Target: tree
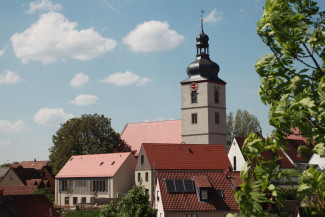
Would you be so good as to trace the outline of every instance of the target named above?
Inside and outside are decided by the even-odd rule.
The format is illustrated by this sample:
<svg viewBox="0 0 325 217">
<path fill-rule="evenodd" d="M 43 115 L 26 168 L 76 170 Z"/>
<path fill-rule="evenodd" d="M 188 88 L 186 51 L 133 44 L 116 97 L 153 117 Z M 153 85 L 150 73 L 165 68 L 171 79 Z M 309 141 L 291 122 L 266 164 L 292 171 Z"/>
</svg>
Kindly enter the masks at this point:
<svg viewBox="0 0 325 217">
<path fill-rule="evenodd" d="M 153 209 L 150 204 L 149 201 L 149 196 L 144 194 L 144 188 L 141 186 L 134 185 L 132 189 L 128 192 L 128 194 L 119 201 L 117 202 L 113 202 L 113 201 L 108 205 L 102 208 L 100 212 L 100 217 L 130 217 L 128 216 L 137 217 L 155 217 L 157 213 L 157 210 Z"/>
<path fill-rule="evenodd" d="M 49 150 L 50 151 L 49 162 L 50 166 L 52 166 L 54 175 L 56 175 L 70 158 L 73 155 L 97 154 L 104 153 L 112 153 L 119 145 L 123 143 L 118 132 L 117 134 L 111 126 L 111 121 L 103 115 L 94 114 L 94 115 L 89 114 L 85 114 L 78 118 L 74 118 L 70 119 L 63 124 L 61 126 L 54 136 L 52 137 L 53 145 Z"/>
<path fill-rule="evenodd" d="M 250 114 L 247 110 L 242 110 L 238 109 L 234 120 L 233 115 L 231 111 L 227 117 L 227 131 L 229 136 L 231 137 L 230 140 L 235 137 L 246 137 L 252 132 L 262 133 L 261 132 L 261 128 L 260 123 L 257 118 L 254 114 Z"/>
<path fill-rule="evenodd" d="M 309 0 L 267 0 L 261 20 L 257 23 L 257 31 L 263 42 L 270 48 L 271 53 L 259 59 L 255 64 L 256 70 L 261 79 L 259 94 L 263 103 L 269 106 L 269 124 L 275 127 L 274 140 L 266 140 L 264 144 L 260 139 L 252 135 L 247 139 L 243 147 L 243 152 L 249 160 L 247 169 L 240 174 L 243 180 L 242 189 L 235 194 L 240 204 L 240 211 L 246 216 L 265 216 L 267 211 L 273 211 L 281 217 L 281 206 L 284 200 L 282 189 L 274 185 L 272 180 L 283 182 L 299 175 L 297 192 L 305 207 L 315 216 L 325 216 L 325 187 L 315 183 L 324 182 L 325 171 L 319 171 L 312 167 L 304 171 L 290 170 L 281 171 L 276 165 L 276 160 L 280 158 L 277 154 L 283 147 L 282 142 L 284 137 L 292 133 L 291 128 L 299 128 L 299 134 L 306 138 L 313 147 L 313 152 L 324 156 L 325 130 L 325 70 L 324 66 L 325 52 L 324 48 L 325 42 L 325 12 L 319 10 L 316 2 Z M 265 150 L 273 151 L 275 158 L 270 161 L 262 160 L 259 154 Z M 298 151 L 302 152 L 307 147 L 301 146 Z M 258 162 L 255 166 L 250 162 L 252 159 Z"/>
</svg>

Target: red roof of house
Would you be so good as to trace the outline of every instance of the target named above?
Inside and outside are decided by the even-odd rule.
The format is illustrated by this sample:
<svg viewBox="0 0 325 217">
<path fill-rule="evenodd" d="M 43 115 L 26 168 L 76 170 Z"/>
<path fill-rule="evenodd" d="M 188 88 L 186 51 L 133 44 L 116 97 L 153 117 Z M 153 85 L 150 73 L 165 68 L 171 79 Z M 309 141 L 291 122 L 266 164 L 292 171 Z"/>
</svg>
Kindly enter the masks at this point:
<svg viewBox="0 0 325 217">
<path fill-rule="evenodd" d="M 157 176 L 159 184 L 164 211 L 218 211 L 231 210 L 238 211 L 239 207 L 235 200 L 230 181 L 226 177 L 222 172 L 157 172 Z M 210 196 L 211 200 L 210 202 L 205 202 L 199 201 L 199 197 L 197 192 L 176 193 L 168 193 L 166 187 L 165 180 L 176 179 L 192 179 L 197 176 L 205 176 L 211 185 L 213 189 Z M 224 198 L 217 198 L 216 194 L 216 190 L 222 190 Z"/>
<path fill-rule="evenodd" d="M 312 155 L 312 148 L 309 144 L 308 146 L 304 140 L 288 139 L 286 139 L 284 144 L 286 147 L 285 153 L 290 157 L 293 162 L 306 163 L 308 163 L 309 160 Z M 298 147 L 300 146 L 304 146 L 308 147 L 308 149 L 306 153 L 306 156 L 303 157 L 299 155 L 298 151 Z"/>
<path fill-rule="evenodd" d="M 212 187 L 207 178 L 205 175 L 197 175 L 193 177 L 193 179 L 195 182 L 197 187 L 200 188 L 207 188 Z"/>
<path fill-rule="evenodd" d="M 27 184 L 27 180 L 36 179 L 40 179 L 40 176 L 38 172 L 33 168 L 25 168 L 20 167 L 16 168 L 11 168 L 24 184 L 25 185 Z"/>
<path fill-rule="evenodd" d="M 25 185 L 23 186 L 0 186 L 0 189 L 3 190 L 4 193 L 2 194 L 7 195 L 28 195 L 34 192 L 39 187 L 36 185 L 29 185 L 25 186 Z"/>
<path fill-rule="evenodd" d="M 45 217 L 50 216 L 49 214 L 51 208 L 51 216 L 54 217 L 59 217 L 59 215 L 54 208 L 52 204 L 48 200 L 45 195 L 12 195 L 11 197 L 12 201 L 19 211 L 24 217 Z"/>
<path fill-rule="evenodd" d="M 287 139 L 302 140 L 306 142 L 306 138 L 303 137 L 300 132 L 298 128 L 291 128 L 292 134 L 289 135 L 285 138 Z"/>
<path fill-rule="evenodd" d="M 240 187 L 240 186 L 242 183 L 242 179 L 240 177 L 240 171 L 228 171 L 227 175 L 229 178 L 234 187 L 236 188 Z"/>
<path fill-rule="evenodd" d="M 15 164 L 11 165 L 11 167 L 15 167 L 15 168 L 19 166 L 22 166 L 24 168 L 33 168 L 37 170 L 41 170 L 43 168 L 41 167 L 47 166 L 48 162 L 49 161 L 23 161 L 19 164 Z"/>
<path fill-rule="evenodd" d="M 195 144 L 171 144 L 147 143 L 142 145 L 145 152 L 149 163 L 151 168 L 153 168 L 153 163 L 155 163 L 155 169 L 187 169 L 191 170 L 200 169 L 215 169 L 219 170 L 228 169 L 231 165 L 223 145 L 217 145 Z"/>
<path fill-rule="evenodd" d="M 110 177 L 114 176 L 117 171 L 120 167 L 125 161 L 129 157 L 134 157 L 130 152 L 125 152 L 123 153 L 111 153 L 105 154 L 83 155 L 75 155 L 71 157 L 60 171 L 56 176 L 56 178 L 62 178 L 83 177 Z"/>
<path fill-rule="evenodd" d="M 166 121 L 145 122 L 139 123 L 131 123 L 127 124 L 120 137 L 130 146 L 131 146 L 132 150 L 136 151 L 135 156 L 138 156 L 140 148 L 142 143 L 182 143 L 182 137 L 181 135 L 182 131 L 182 124 L 181 120 L 170 120 Z"/>
</svg>

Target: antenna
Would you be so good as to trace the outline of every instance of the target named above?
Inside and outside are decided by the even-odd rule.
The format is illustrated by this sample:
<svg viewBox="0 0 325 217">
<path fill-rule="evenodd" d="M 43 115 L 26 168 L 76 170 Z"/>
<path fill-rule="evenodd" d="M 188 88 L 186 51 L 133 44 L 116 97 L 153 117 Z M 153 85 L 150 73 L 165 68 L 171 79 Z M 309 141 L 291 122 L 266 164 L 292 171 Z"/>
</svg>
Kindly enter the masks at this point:
<svg viewBox="0 0 325 217">
<path fill-rule="evenodd" d="M 201 30 L 203 33 L 203 15 L 205 12 L 205 10 L 201 10 Z"/>
</svg>

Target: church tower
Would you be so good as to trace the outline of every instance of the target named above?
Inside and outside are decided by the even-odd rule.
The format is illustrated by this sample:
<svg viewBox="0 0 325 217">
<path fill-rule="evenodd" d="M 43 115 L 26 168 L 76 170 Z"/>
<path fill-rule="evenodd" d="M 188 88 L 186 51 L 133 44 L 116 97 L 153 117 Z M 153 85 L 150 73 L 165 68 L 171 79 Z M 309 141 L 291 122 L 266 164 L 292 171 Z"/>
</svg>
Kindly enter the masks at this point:
<svg viewBox="0 0 325 217">
<path fill-rule="evenodd" d="M 197 43 L 196 44 L 197 51 L 196 60 L 189 65 L 187 69 L 188 78 L 181 82 L 181 99 L 182 121 L 182 140 L 184 143 L 199 144 L 223 144 L 226 150 L 227 144 L 226 113 L 226 83 L 218 77 L 219 67 L 216 63 L 210 60 L 209 53 L 209 37 L 203 32 L 203 21 L 201 18 L 201 33 L 196 38 Z"/>
</svg>

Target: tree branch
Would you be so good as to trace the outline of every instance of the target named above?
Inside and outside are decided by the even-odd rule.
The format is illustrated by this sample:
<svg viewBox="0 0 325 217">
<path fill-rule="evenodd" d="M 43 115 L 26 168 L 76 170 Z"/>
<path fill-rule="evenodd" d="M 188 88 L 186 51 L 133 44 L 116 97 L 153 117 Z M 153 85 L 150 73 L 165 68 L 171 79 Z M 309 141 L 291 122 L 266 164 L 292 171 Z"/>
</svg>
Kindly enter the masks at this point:
<svg viewBox="0 0 325 217">
<path fill-rule="evenodd" d="M 311 53 L 309 49 L 308 48 L 304 42 L 303 45 L 306 50 L 312 59 L 315 64 L 317 68 L 320 72 L 324 73 L 321 69 L 318 63 L 314 57 Z"/>
</svg>

